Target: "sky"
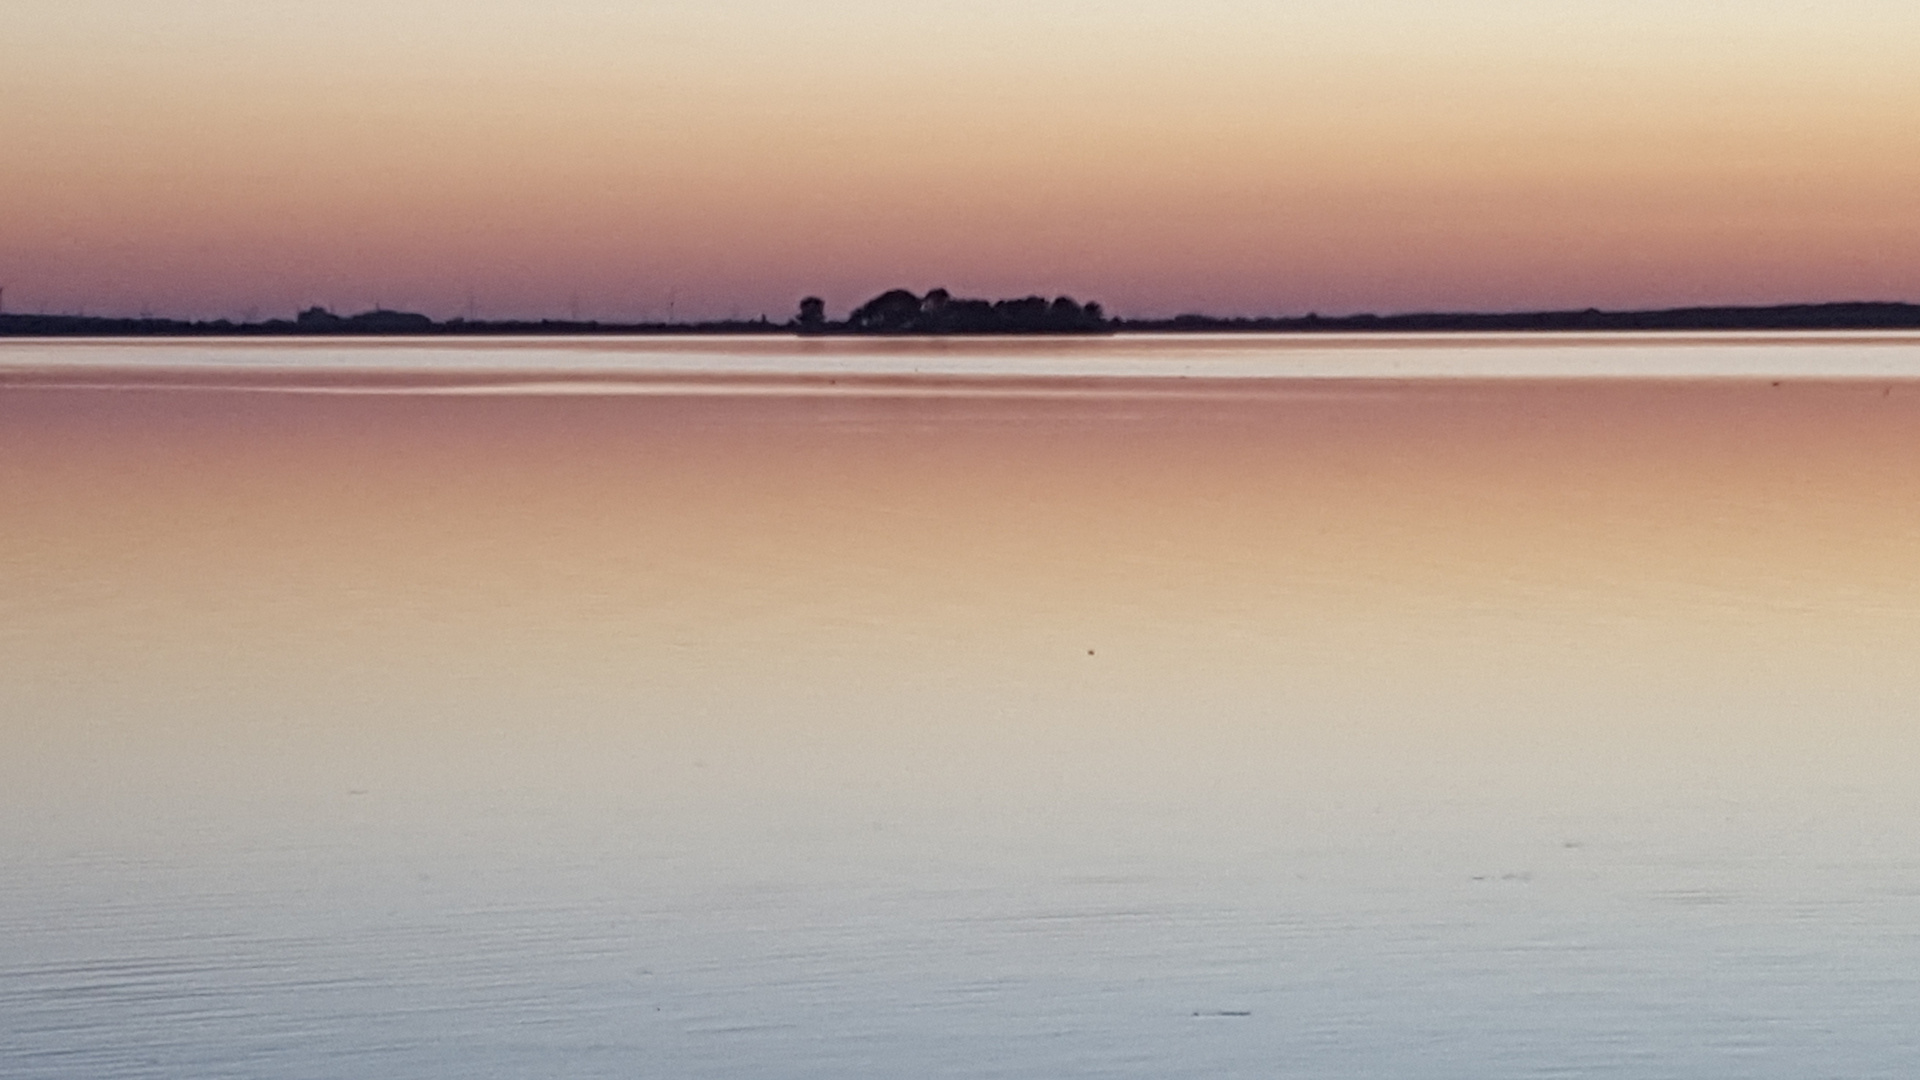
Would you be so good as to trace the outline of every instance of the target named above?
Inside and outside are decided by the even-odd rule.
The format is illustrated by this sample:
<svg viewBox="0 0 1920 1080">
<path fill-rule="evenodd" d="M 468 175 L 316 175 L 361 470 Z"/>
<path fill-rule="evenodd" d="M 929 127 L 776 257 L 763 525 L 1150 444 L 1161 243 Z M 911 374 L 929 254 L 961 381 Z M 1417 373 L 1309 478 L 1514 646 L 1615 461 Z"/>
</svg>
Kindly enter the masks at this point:
<svg viewBox="0 0 1920 1080">
<path fill-rule="evenodd" d="M 893 285 L 979 295 L 1070 294 L 1126 315 L 1519 309 L 1920 298 L 1920 7 L 1907 0 L 1353 0 L 1149 0 L 934 3 L 918 0 L 628 0 L 11 0 L 0 12 L 0 280 L 6 310 L 270 318 L 316 303 L 349 312 L 380 305 L 444 316 L 786 317 L 802 295 L 821 294 L 835 314 Z"/>
</svg>

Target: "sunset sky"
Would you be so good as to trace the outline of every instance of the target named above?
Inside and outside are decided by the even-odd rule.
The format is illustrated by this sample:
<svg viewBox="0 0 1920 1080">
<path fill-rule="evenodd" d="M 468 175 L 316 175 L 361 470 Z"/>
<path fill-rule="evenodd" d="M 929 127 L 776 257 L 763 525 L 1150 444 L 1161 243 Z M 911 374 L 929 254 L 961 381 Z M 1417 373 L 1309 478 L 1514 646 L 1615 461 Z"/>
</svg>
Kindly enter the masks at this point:
<svg viewBox="0 0 1920 1080">
<path fill-rule="evenodd" d="M 1909 0 L 1359 0 L 1340 4 L 1273 0 L 974 1 L 829 0 L 803 5 L 754 0 L 11 0 L 0 12 L 0 281 L 7 310 L 271 317 L 315 303 L 353 311 L 379 304 L 443 316 L 786 317 L 802 294 L 820 293 L 835 314 L 888 285 L 994 295 L 1067 292 L 1126 314 L 1396 311 L 1920 298 L 1920 7 Z"/>
</svg>

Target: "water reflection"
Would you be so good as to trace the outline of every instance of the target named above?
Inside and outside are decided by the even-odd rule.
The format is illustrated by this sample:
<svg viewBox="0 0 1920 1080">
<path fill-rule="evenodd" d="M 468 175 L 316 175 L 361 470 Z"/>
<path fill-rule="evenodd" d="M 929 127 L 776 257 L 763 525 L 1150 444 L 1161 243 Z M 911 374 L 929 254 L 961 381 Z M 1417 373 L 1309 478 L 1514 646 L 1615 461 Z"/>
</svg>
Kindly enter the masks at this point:
<svg viewBox="0 0 1920 1080">
<path fill-rule="evenodd" d="M 190 372 L 163 389 L 97 389 L 85 372 L 65 389 L 18 379 L 0 391 L 0 853 L 0 1064 L 16 1076 L 919 1075 L 1887 1075 L 1912 1060 L 1920 864 L 1914 787 L 1920 473 L 1911 467 L 1920 385 L 1855 381 L 1263 382 L 1216 394 L 1121 383 L 1096 393 L 828 392 L 513 395 L 301 394 L 215 389 Z"/>
</svg>

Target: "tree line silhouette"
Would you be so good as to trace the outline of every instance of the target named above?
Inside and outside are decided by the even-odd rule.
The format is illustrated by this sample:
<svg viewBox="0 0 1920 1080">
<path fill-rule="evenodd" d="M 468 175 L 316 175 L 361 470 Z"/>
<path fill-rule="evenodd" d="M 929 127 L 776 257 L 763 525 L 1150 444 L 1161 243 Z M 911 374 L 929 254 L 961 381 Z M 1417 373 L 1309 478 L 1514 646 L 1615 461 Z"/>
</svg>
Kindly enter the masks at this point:
<svg viewBox="0 0 1920 1080">
<path fill-rule="evenodd" d="M 825 302 L 816 296 L 803 299 L 793 326 L 803 334 L 956 335 L 1001 334 L 1098 334 L 1113 329 L 1099 302 L 1082 304 L 1064 295 L 1050 301 L 1040 296 L 992 301 L 953 297 L 946 289 L 936 288 L 923 297 L 905 289 L 890 289 L 853 310 L 844 322 L 834 323 L 825 318 Z"/>
<path fill-rule="evenodd" d="M 827 320 L 824 301 L 814 296 L 801 301 L 797 316 L 783 323 L 767 319 L 629 323 L 573 320 L 434 320 L 426 315 L 379 309 L 345 317 L 315 306 L 290 319 L 189 321 L 164 318 L 0 313 L 0 337 L 385 336 L 674 335 L 945 335 L 1173 333 L 1378 333 L 1856 330 L 1920 330 L 1920 305 L 1894 302 L 1849 302 L 1751 307 L 1728 306 L 1629 311 L 1574 310 L 1533 312 L 1267 317 L 1225 317 L 1191 314 L 1164 319 L 1110 319 L 1099 304 L 1038 297 L 992 301 L 956 298 L 939 288 L 923 296 L 896 288 L 863 303 L 841 321 Z"/>
</svg>

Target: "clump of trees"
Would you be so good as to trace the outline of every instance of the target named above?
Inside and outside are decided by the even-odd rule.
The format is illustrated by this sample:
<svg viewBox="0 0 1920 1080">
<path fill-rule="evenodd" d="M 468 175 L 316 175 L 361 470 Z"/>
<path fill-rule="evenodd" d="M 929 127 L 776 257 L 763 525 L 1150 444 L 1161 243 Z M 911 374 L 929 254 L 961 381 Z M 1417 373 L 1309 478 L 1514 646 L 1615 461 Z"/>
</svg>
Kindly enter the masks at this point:
<svg viewBox="0 0 1920 1080">
<path fill-rule="evenodd" d="M 893 289 L 854 309 L 843 323 L 833 323 L 826 320 L 824 302 L 815 296 L 803 300 L 794 324 L 802 333 L 907 334 L 1083 334 L 1108 332 L 1111 328 L 1100 303 L 1081 304 L 1066 295 L 1050 300 L 1040 296 L 994 301 L 953 297 L 946 289 L 934 289 L 923 297 L 904 289 Z"/>
<path fill-rule="evenodd" d="M 350 316 L 338 316 L 324 308 L 316 306 L 300 312 L 294 323 L 300 331 L 306 333 L 365 333 L 382 334 L 431 333 L 439 328 L 430 317 L 421 314 L 378 309 Z"/>
</svg>

